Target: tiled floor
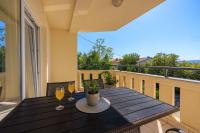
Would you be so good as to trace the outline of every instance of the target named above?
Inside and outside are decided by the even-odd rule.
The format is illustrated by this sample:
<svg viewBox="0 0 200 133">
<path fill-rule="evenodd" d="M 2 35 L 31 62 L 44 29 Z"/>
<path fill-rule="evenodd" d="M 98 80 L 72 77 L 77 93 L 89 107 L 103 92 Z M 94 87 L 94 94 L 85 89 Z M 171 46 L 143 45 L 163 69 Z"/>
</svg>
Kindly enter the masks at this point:
<svg viewBox="0 0 200 133">
<path fill-rule="evenodd" d="M 0 102 L 0 121 L 13 109 L 16 105 L 16 103 L 14 102 Z"/>
<path fill-rule="evenodd" d="M 157 121 L 154 121 L 145 125 L 141 126 L 140 131 L 141 129 L 141 133 L 165 133 L 166 130 L 173 127 L 173 126 L 170 125 L 165 122 L 159 120 L 155 120 Z"/>
</svg>

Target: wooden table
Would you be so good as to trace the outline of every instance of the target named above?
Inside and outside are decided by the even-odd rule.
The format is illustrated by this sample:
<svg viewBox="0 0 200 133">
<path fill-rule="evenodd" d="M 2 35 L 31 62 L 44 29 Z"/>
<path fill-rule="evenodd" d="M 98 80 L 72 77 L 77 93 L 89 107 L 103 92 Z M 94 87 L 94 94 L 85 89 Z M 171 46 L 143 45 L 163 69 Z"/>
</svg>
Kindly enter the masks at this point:
<svg viewBox="0 0 200 133">
<path fill-rule="evenodd" d="M 101 113 L 95 114 L 89 114 L 83 113 L 77 110 L 75 106 L 75 102 L 79 99 L 85 97 L 84 93 L 75 94 L 76 101 L 72 102 L 68 102 L 67 98 L 63 99 L 63 104 L 65 107 L 65 109 L 61 111 L 56 111 L 55 108 L 58 104 L 58 101 L 53 97 L 42 97 L 26 99 L 21 102 L 0 124 L 0 133 L 16 133 L 20 132 L 39 133 L 59 133 L 63 132 L 72 133 L 88 133 L 117 132 L 123 132 L 128 130 L 137 133 L 139 132 L 139 127 L 142 125 L 173 113 L 179 110 L 178 108 L 165 103 L 159 101 L 132 90 L 124 88 L 116 88 L 114 89 L 107 89 L 101 90 L 101 96 L 108 98 L 111 102 L 111 107 L 107 110 Z"/>
</svg>

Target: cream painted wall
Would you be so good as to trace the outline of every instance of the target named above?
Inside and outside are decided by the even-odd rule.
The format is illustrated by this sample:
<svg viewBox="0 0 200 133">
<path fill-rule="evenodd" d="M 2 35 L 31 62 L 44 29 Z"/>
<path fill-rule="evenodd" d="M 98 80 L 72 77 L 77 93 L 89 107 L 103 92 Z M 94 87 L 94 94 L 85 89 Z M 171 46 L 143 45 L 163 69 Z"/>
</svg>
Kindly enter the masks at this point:
<svg viewBox="0 0 200 133">
<path fill-rule="evenodd" d="M 61 30 L 51 29 L 51 35 L 50 60 L 50 67 L 51 65 L 50 72 L 50 82 L 54 82 L 71 81 L 77 81 L 77 34 L 70 33 L 64 30 Z"/>
<path fill-rule="evenodd" d="M 38 95 L 46 95 L 46 85 L 48 81 L 48 67 L 49 65 L 48 58 L 50 42 L 50 38 L 49 27 L 46 15 L 43 8 L 43 4 L 41 0 L 25 0 L 25 3 L 26 7 L 39 27 L 40 37 L 39 47 L 39 51 L 40 73 L 40 81 L 39 79 L 40 85 L 40 94 Z"/>
<path fill-rule="evenodd" d="M 66 81 L 73 80 L 77 81 L 77 35 L 75 34 L 68 33 L 68 32 L 64 30 L 60 30 L 52 29 L 50 30 L 46 14 L 45 13 L 43 8 L 43 4 L 41 0 L 26 0 L 25 3 L 28 10 L 39 27 L 40 31 L 40 48 L 39 46 L 40 52 L 39 58 L 40 66 L 40 81 L 41 85 L 40 86 L 41 88 L 40 95 L 45 95 L 46 93 L 46 86 L 47 82 Z"/>
</svg>

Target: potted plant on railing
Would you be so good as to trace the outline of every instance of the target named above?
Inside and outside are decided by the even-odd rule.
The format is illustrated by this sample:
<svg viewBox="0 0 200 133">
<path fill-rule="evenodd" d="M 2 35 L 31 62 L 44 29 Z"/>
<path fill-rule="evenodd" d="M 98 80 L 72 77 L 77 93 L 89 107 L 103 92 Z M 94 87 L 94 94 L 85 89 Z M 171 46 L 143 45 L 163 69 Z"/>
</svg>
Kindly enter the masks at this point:
<svg viewBox="0 0 200 133">
<path fill-rule="evenodd" d="M 117 81 L 115 76 L 111 76 L 113 75 L 108 71 L 104 71 L 100 74 L 102 74 L 105 80 L 105 82 L 104 87 L 107 88 L 111 88 L 115 86 L 117 82 Z"/>
<path fill-rule="evenodd" d="M 84 82 L 83 84 L 86 94 L 87 104 L 90 106 L 96 106 L 98 103 L 100 99 L 99 88 L 100 90 L 100 88 L 97 82 L 91 80 L 91 81 Z"/>
</svg>

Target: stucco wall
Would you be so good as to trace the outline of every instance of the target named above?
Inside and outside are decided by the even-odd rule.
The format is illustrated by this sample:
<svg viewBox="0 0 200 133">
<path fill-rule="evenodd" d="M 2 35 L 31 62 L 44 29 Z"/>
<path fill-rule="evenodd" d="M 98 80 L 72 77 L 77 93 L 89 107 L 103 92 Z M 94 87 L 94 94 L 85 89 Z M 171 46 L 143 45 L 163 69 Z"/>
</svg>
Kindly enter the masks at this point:
<svg viewBox="0 0 200 133">
<path fill-rule="evenodd" d="M 49 81 L 52 82 L 75 81 L 77 81 L 77 34 L 70 33 L 64 30 L 61 30 L 51 29 L 51 38 L 50 57 L 50 77 Z"/>
</svg>

